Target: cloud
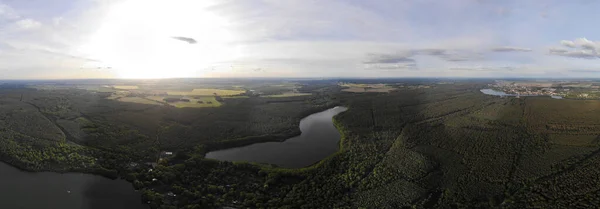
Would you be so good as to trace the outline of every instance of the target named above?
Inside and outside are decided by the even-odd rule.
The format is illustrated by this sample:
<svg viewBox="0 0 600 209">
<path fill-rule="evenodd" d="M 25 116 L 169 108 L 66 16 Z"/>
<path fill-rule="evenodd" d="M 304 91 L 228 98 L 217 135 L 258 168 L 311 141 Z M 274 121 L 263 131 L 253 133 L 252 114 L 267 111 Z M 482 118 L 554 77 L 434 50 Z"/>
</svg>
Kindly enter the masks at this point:
<svg viewBox="0 0 600 209">
<path fill-rule="evenodd" d="M 367 64 L 384 64 L 403 63 L 414 63 L 415 61 L 414 59 L 410 58 L 405 55 L 397 54 L 375 54 L 371 53 L 367 55 L 368 59 L 362 63 Z"/>
<path fill-rule="evenodd" d="M 565 53 L 569 51 L 566 49 L 554 48 L 550 48 L 549 51 L 551 54 L 554 53 Z"/>
<path fill-rule="evenodd" d="M 563 46 L 568 47 L 567 49 L 563 48 L 558 48 L 554 47 L 549 49 L 549 54 L 554 55 L 569 57 L 575 58 L 590 59 L 595 59 L 600 58 L 600 41 L 591 41 L 585 38 L 578 38 L 573 41 L 567 40 L 563 40 L 559 43 Z"/>
<path fill-rule="evenodd" d="M 446 50 L 444 49 L 422 49 L 420 50 L 414 50 L 415 53 L 419 54 L 423 54 L 437 56 L 441 56 L 445 54 L 446 52 Z"/>
<path fill-rule="evenodd" d="M 12 20 L 20 18 L 19 14 L 11 7 L 5 4 L 0 3 L 0 18 L 5 19 Z"/>
<path fill-rule="evenodd" d="M 561 43 L 561 45 L 566 46 L 571 48 L 575 48 L 576 46 L 574 42 L 573 41 L 563 40 L 559 43 Z"/>
<path fill-rule="evenodd" d="M 388 71 L 408 70 L 418 70 L 418 68 L 416 62 L 414 63 L 383 63 L 369 64 L 365 64 L 364 69 L 369 70 Z"/>
<path fill-rule="evenodd" d="M 422 48 L 424 49 L 401 50 L 395 53 L 371 53 L 367 54 L 367 59 L 363 61 L 364 69 L 373 70 L 373 69 L 378 70 L 419 70 L 415 57 L 419 55 L 424 56 L 430 56 L 435 57 L 447 62 L 465 62 L 483 59 L 483 55 L 484 54 L 468 50 L 453 50 L 438 48 Z"/>
<path fill-rule="evenodd" d="M 600 73 L 600 70 L 593 70 L 581 69 L 578 69 L 574 70 L 569 70 L 569 72 L 582 73 Z"/>
<path fill-rule="evenodd" d="M 425 55 L 434 56 L 449 62 L 459 62 L 475 60 L 481 60 L 484 56 L 480 53 L 468 50 L 454 50 L 442 49 L 428 48 L 426 49 L 420 49 L 412 50 L 412 53 L 416 55 Z"/>
<path fill-rule="evenodd" d="M 20 29 L 27 30 L 40 28 L 42 24 L 39 22 L 32 19 L 22 19 L 15 22 L 15 25 Z"/>
<path fill-rule="evenodd" d="M 417 64 L 415 59 L 409 57 L 412 55 L 408 52 L 404 53 L 386 54 L 381 54 L 371 53 L 367 54 L 367 60 L 363 61 L 364 69 L 369 70 L 384 70 L 388 71 L 393 70 L 417 70 Z"/>
<path fill-rule="evenodd" d="M 593 69 L 600 66 L 596 61 L 598 51 L 595 42 L 585 39 L 558 41 L 538 37 L 555 31 L 557 37 L 567 37 L 571 34 L 588 32 L 580 25 L 593 25 L 594 18 L 580 19 L 567 15 L 558 22 L 580 22 L 574 26 L 560 25 L 566 29 L 556 32 L 552 24 L 553 18 L 563 16 L 552 10 L 536 10 L 528 4 L 519 5 L 500 3 L 472 4 L 471 0 L 433 4 L 417 1 L 365 2 L 359 1 L 263 1 L 249 2 L 180 0 L 177 5 L 165 0 L 115 0 L 108 2 L 101 0 L 61 0 L 60 8 L 54 8 L 52 1 L 42 1 L 34 8 L 19 1 L 2 1 L 10 6 L 0 4 L 0 41 L 17 49 L 10 49 L 0 46 L 0 66 L 16 70 L 8 76 L 70 76 L 68 69 L 74 65 L 83 76 L 86 70 L 80 70 L 81 63 L 89 63 L 90 70 L 101 66 L 112 66 L 117 72 L 127 67 L 133 72 L 150 67 L 161 69 L 165 66 L 185 69 L 189 76 L 211 74 L 215 76 L 349 76 L 366 77 L 403 76 L 488 76 L 523 75 L 566 72 L 570 69 Z M 535 46 L 552 46 L 542 53 L 529 52 Z M 167 19 L 153 15 L 163 11 L 175 11 Z M 17 69 L 37 69 L 26 75 Z M 555 56 L 574 57 L 586 59 L 556 59 Z M 547 20 L 541 19 L 539 11 L 549 15 Z M 148 36 L 147 31 L 155 31 L 157 36 Z M 434 14 L 416 19 L 421 14 Z M 203 47 L 187 46 L 194 43 Z M 129 17 L 133 13 L 140 14 L 135 17 Z"/>
<path fill-rule="evenodd" d="M 187 37 L 183 37 L 180 36 L 176 37 L 171 37 L 174 39 L 186 42 L 190 44 L 195 44 L 198 42 L 195 39 Z"/>
<path fill-rule="evenodd" d="M 504 46 L 500 47 L 492 48 L 491 51 L 498 52 L 529 52 L 533 50 L 529 48 L 516 47 L 510 46 L 509 46 Z"/>
<path fill-rule="evenodd" d="M 598 54 L 597 53 L 592 51 L 583 50 L 581 51 L 572 51 L 560 53 L 554 53 L 552 54 L 563 56 L 577 58 L 591 59 L 595 59 L 598 58 Z"/>
<path fill-rule="evenodd" d="M 480 66 L 478 67 L 456 67 L 448 68 L 449 70 L 458 71 L 476 71 L 481 72 L 486 71 L 491 72 L 502 71 L 506 72 L 507 71 L 513 71 L 517 68 L 508 66 L 504 67 L 484 67 Z"/>
<path fill-rule="evenodd" d="M 578 38 L 573 41 L 567 40 L 563 40 L 559 43 L 561 43 L 561 45 L 571 48 L 580 48 L 588 50 L 600 51 L 597 49 L 600 49 L 600 42 L 598 41 L 591 41 L 586 38 Z"/>
<path fill-rule="evenodd" d="M 483 58 L 482 54 L 476 53 L 464 53 L 452 52 L 454 53 L 449 53 L 439 56 L 442 58 L 446 60 L 447 61 L 454 62 L 458 62 L 475 60 L 479 60 Z"/>
</svg>

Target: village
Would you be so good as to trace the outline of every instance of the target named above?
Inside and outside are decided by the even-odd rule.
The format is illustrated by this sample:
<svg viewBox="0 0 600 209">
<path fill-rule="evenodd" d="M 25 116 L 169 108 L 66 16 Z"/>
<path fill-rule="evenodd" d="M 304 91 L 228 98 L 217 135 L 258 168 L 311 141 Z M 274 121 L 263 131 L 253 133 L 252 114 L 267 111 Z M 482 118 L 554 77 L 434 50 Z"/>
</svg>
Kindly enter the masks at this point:
<svg viewBox="0 0 600 209">
<path fill-rule="evenodd" d="M 519 96 L 546 96 L 566 98 L 577 99 L 599 99 L 600 95 L 599 86 L 595 83 L 591 83 L 583 82 L 579 83 L 567 82 L 538 82 L 532 81 L 528 82 L 520 81 L 513 81 L 497 80 L 492 84 L 488 84 L 489 87 L 495 90 L 503 92 L 507 94 Z"/>
</svg>

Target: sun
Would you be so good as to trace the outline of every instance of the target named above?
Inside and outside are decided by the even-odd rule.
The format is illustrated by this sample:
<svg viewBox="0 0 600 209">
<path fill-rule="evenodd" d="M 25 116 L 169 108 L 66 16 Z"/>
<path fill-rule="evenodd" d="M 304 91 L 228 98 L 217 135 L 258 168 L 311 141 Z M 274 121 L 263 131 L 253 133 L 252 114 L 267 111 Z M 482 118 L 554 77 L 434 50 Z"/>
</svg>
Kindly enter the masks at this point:
<svg viewBox="0 0 600 209">
<path fill-rule="evenodd" d="M 238 56 L 239 49 L 232 44 L 236 39 L 236 35 L 229 29 L 229 21 L 208 9 L 212 4 L 203 0 L 127 0 L 111 7 L 96 33 L 92 36 L 90 42 L 81 48 L 92 57 L 111 67 L 120 78 L 161 78 L 184 77 L 201 77 L 204 69 L 212 63 L 230 60 Z M 187 42 L 173 37 L 186 37 L 194 41 Z"/>
</svg>

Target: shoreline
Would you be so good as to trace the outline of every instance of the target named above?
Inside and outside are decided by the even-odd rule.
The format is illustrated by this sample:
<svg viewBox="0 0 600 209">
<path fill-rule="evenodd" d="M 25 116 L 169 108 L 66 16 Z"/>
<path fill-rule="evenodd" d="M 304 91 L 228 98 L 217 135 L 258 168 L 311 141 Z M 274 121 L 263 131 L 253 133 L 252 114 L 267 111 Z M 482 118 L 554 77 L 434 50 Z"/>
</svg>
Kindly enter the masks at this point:
<svg viewBox="0 0 600 209">
<path fill-rule="evenodd" d="M 301 120 L 311 115 L 331 109 L 340 106 L 339 104 L 334 104 L 332 105 L 328 105 L 310 110 L 301 113 L 300 118 L 301 118 L 296 127 L 295 130 L 290 130 L 277 134 L 270 134 L 255 136 L 251 136 L 245 137 L 229 140 L 217 142 L 203 144 L 205 147 L 202 153 L 198 153 L 205 159 L 206 154 L 210 152 L 230 149 L 242 147 L 247 146 L 254 144 L 270 142 L 283 142 L 293 137 L 300 136 L 302 132 L 301 132 L 299 124 Z"/>
</svg>

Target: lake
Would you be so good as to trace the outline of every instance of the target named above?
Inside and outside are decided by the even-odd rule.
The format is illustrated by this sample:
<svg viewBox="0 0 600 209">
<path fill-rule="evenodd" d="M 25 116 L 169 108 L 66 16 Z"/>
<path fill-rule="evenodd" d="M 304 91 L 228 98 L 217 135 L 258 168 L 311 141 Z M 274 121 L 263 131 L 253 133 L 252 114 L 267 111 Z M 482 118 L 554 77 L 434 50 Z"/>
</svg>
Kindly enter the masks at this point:
<svg viewBox="0 0 600 209">
<path fill-rule="evenodd" d="M 502 96 L 502 97 L 507 96 L 546 96 L 544 95 L 524 95 L 508 94 L 504 93 L 506 92 L 500 91 L 499 91 L 491 89 L 481 89 L 480 91 L 485 94 L 487 95 Z M 561 96 L 550 96 L 551 98 L 556 99 L 563 99 L 563 97 Z"/>
<path fill-rule="evenodd" d="M 258 143 L 246 146 L 210 152 L 206 154 L 206 158 L 215 159 L 226 161 L 242 161 L 272 164 L 288 168 L 299 168 L 309 166 L 316 163 L 330 155 L 336 152 L 339 148 L 340 133 L 333 124 L 333 117 L 338 114 L 347 110 L 345 107 L 336 107 L 321 112 L 310 115 L 302 119 L 299 125 L 301 131 L 301 135 L 286 140 L 282 142 L 272 142 Z"/>
<path fill-rule="evenodd" d="M 505 92 L 501 91 L 499 91 L 491 89 L 481 89 L 480 91 L 485 94 L 487 95 L 502 96 L 518 96 L 515 94 L 506 94 Z"/>
<path fill-rule="evenodd" d="M 0 162 L 0 208 L 13 209 L 126 209 L 149 209 L 147 205 L 141 203 L 141 194 L 135 191 L 132 184 L 124 180 L 113 180 L 99 176 L 87 174 L 71 173 L 64 174 L 49 172 L 25 172 L 18 169 L 7 164 Z"/>
</svg>

